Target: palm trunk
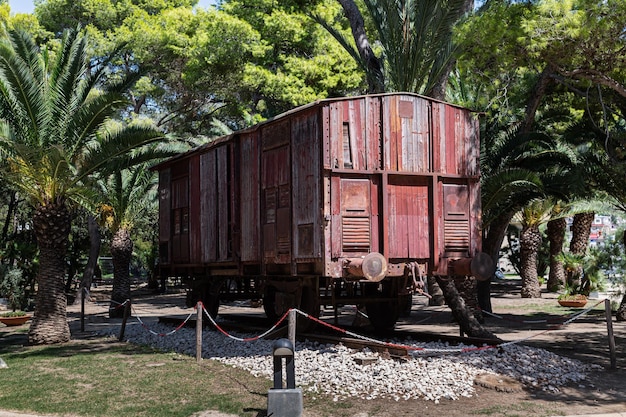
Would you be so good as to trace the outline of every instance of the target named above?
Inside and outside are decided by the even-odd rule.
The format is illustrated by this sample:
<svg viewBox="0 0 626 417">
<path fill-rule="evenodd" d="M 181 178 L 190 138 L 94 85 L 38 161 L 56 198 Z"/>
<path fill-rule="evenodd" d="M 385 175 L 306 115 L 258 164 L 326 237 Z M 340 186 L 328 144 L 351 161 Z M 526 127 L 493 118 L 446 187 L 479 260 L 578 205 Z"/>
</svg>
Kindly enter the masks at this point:
<svg viewBox="0 0 626 417">
<path fill-rule="evenodd" d="M 453 317 L 460 327 L 462 332 L 470 337 L 498 339 L 495 335 L 484 328 L 474 316 L 466 305 L 463 299 L 457 290 L 454 280 L 450 279 L 445 280 L 438 277 L 439 284 L 443 291 L 446 302 L 452 311 Z"/>
<path fill-rule="evenodd" d="M 119 307 L 127 300 L 130 300 L 131 294 L 129 269 L 133 248 L 133 244 L 128 230 L 124 228 L 120 228 L 115 234 L 111 243 L 111 253 L 114 272 L 113 284 L 109 314 L 110 318 L 119 317 L 123 317 L 124 309 Z"/>
<path fill-rule="evenodd" d="M 547 233 L 550 244 L 550 261 L 549 276 L 547 284 L 548 291 L 555 292 L 565 283 L 565 272 L 562 263 L 555 258 L 562 253 L 564 240 L 564 235 L 566 227 L 566 220 L 562 218 L 550 220 L 547 224 Z"/>
<path fill-rule="evenodd" d="M 70 332 L 66 313 L 67 301 L 65 291 L 65 279 L 66 267 L 65 260 L 71 224 L 71 214 L 63 202 L 38 206 L 33 216 L 33 225 L 37 238 L 39 250 L 39 271 L 37 277 L 37 289 L 35 313 L 28 334 L 29 344 L 50 344 L 66 342 L 70 340 Z"/>
<path fill-rule="evenodd" d="M 570 243 L 570 253 L 577 255 L 584 256 L 586 255 L 592 223 L 595 217 L 595 212 L 589 212 L 587 213 L 579 213 L 574 215 L 572 226 L 572 237 Z M 583 277 L 583 267 L 581 264 L 572 275 L 575 277 Z M 568 282 L 569 285 L 574 285 L 574 282 Z"/>
<path fill-rule="evenodd" d="M 497 265 L 499 258 L 500 249 L 505 236 L 509 224 L 515 212 L 510 212 L 497 217 L 490 225 L 482 243 L 482 250 L 489 255 Z M 476 288 L 478 301 L 481 311 L 492 312 L 491 297 L 491 279 L 484 281 L 479 281 Z"/>
<path fill-rule="evenodd" d="M 577 255 L 585 255 L 588 245 L 590 232 L 595 216 L 594 211 L 589 213 L 579 213 L 574 216 L 572 226 L 572 237 L 570 243 L 570 253 Z"/>
<path fill-rule="evenodd" d="M 541 242 L 541 235 L 538 226 L 528 226 L 523 228 L 520 234 L 520 246 L 521 266 L 520 271 L 522 282 L 521 296 L 524 298 L 541 298 L 541 293 L 537 271 L 537 257 Z"/>
</svg>

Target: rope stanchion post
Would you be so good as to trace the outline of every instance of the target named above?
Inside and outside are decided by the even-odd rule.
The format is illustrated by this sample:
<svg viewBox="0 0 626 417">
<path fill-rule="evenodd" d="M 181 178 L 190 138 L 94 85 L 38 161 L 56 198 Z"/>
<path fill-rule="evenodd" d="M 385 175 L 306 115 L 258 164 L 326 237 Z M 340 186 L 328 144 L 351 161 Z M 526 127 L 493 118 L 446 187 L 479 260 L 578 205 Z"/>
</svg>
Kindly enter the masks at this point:
<svg viewBox="0 0 626 417">
<path fill-rule="evenodd" d="M 124 310 L 121 328 L 120 330 L 119 341 L 123 341 L 126 326 L 128 318 L 129 318 L 131 309 L 131 303 L 130 299 L 126 299 L 126 300 L 123 305 L 124 305 Z"/>
<path fill-rule="evenodd" d="M 295 309 L 291 309 L 289 312 L 288 319 L 288 338 L 294 347 L 295 347 L 296 332 L 296 324 L 297 318 L 296 314 L 297 314 Z"/>
<path fill-rule="evenodd" d="M 197 309 L 196 330 L 196 359 L 198 364 L 200 364 L 202 360 L 202 331 L 203 323 L 202 325 L 204 311 L 202 301 L 198 301 L 196 309 Z"/>
<path fill-rule="evenodd" d="M 607 326 L 607 331 L 609 344 L 610 356 L 610 369 L 614 370 L 617 368 L 616 359 L 616 351 L 615 342 L 612 323 L 612 316 L 611 303 L 610 299 L 605 299 L 605 311 Z"/>
</svg>

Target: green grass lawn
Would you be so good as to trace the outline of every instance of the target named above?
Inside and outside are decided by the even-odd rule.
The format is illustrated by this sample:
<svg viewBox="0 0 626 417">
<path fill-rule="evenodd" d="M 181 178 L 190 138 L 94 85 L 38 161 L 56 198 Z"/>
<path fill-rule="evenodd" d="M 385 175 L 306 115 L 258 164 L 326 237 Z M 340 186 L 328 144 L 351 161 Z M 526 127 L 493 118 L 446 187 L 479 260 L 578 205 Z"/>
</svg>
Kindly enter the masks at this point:
<svg viewBox="0 0 626 417">
<path fill-rule="evenodd" d="M 198 365 L 194 358 L 173 353 L 163 353 L 130 344 L 116 343 L 113 339 L 79 340 L 57 346 L 27 347 L 21 346 L 26 340 L 26 335 L 6 332 L 0 333 L 0 357 L 7 363 L 8 368 L 0 370 L 0 409 L 47 414 L 68 414 L 84 416 L 117 416 L 186 417 L 203 410 L 216 410 L 242 416 L 256 415 L 267 407 L 267 393 L 272 381 L 253 377 L 249 373 L 208 360 Z"/>
</svg>

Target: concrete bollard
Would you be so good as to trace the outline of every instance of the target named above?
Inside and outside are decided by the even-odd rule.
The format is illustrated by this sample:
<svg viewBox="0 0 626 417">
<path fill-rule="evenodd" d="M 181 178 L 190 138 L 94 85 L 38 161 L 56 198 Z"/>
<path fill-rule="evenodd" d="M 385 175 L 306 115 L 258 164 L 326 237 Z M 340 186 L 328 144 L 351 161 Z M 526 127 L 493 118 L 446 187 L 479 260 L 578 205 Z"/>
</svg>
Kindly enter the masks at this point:
<svg viewBox="0 0 626 417">
<path fill-rule="evenodd" d="M 303 407 L 302 392 L 300 388 L 295 388 L 295 375 L 294 346 L 290 340 L 286 339 L 278 339 L 273 345 L 274 377 L 274 387 L 268 391 L 268 410 L 267 415 L 274 417 L 302 417 Z M 285 362 L 285 379 L 283 376 L 283 359 Z M 286 387 L 283 386 L 283 379 L 286 381 Z"/>
</svg>

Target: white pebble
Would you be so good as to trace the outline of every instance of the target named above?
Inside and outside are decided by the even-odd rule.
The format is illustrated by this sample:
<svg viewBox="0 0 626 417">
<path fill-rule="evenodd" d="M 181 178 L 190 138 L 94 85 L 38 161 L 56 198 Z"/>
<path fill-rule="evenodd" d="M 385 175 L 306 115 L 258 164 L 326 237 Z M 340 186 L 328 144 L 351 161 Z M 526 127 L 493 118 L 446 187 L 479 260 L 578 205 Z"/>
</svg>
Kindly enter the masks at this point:
<svg viewBox="0 0 626 417">
<path fill-rule="evenodd" d="M 439 403 L 442 398 L 454 400 L 474 395 L 474 376 L 486 372 L 510 376 L 526 386 L 558 393 L 558 387 L 570 383 L 579 383 L 586 379 L 586 372 L 592 368 L 572 359 L 561 357 L 548 351 L 515 344 L 499 349 L 475 350 L 460 354 L 445 354 L 439 350 L 451 349 L 448 344 L 439 342 L 421 343 L 410 342 L 411 346 L 437 351 L 437 356 L 421 357 L 419 351 L 409 360 L 403 362 L 384 358 L 369 350 L 359 351 L 340 345 L 323 344 L 308 341 L 297 343 L 295 360 L 296 374 L 296 384 L 306 392 L 329 395 L 335 402 L 350 397 L 371 400 L 379 398 L 389 398 L 397 401 L 421 398 Z M 245 342 L 235 340 L 213 331 L 204 331 L 203 336 L 203 358 L 211 359 L 249 371 L 253 376 L 273 379 L 272 340 L 260 340 Z M 128 342 L 151 346 L 164 351 L 172 351 L 195 356 L 195 329 L 182 328 L 170 336 L 155 336 L 142 327 L 132 325 L 125 328 Z M 157 333 L 166 333 L 172 330 L 168 325 L 155 324 L 149 327 Z M 356 364 L 355 359 L 365 357 L 377 359 L 363 365 Z M 237 334 L 236 337 L 245 338 L 254 336 Z M 399 344 L 409 344 L 405 341 L 390 341 Z"/>
</svg>

